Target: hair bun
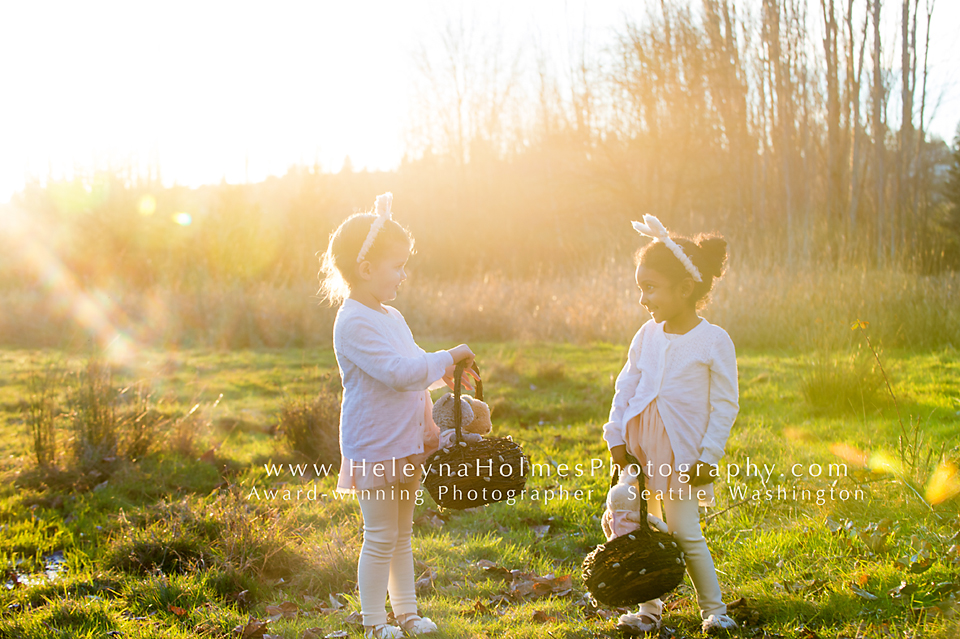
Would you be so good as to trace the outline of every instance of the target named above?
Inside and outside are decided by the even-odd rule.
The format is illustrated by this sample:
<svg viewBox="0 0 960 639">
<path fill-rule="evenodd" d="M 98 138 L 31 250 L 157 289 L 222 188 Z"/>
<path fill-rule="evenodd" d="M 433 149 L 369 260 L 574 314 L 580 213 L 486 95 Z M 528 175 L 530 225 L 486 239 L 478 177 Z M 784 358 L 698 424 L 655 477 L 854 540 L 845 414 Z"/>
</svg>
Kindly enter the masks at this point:
<svg viewBox="0 0 960 639">
<path fill-rule="evenodd" d="M 703 265 L 699 265 L 706 275 L 718 278 L 722 276 L 727 256 L 727 242 L 722 236 L 716 235 L 708 235 L 706 236 L 698 236 L 696 242 L 701 252 Z"/>
</svg>

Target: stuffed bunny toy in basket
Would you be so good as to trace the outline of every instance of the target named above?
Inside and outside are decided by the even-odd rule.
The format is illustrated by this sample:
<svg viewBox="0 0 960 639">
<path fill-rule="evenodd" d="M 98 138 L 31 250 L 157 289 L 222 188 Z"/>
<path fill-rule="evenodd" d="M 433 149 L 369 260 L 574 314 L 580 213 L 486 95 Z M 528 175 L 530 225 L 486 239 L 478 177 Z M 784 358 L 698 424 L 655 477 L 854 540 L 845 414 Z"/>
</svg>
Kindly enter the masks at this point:
<svg viewBox="0 0 960 639">
<path fill-rule="evenodd" d="M 679 584 L 685 572 L 683 553 L 662 520 L 647 513 L 647 502 L 643 497 L 645 478 L 637 465 L 631 465 L 612 480 L 602 526 L 608 541 L 597 546 L 584 560 L 581 566 L 584 584 L 591 600 L 598 604 L 616 607 L 629 606 L 659 597 Z"/>
<path fill-rule="evenodd" d="M 465 397 L 461 393 L 462 376 L 466 365 L 463 361 L 456 365 L 454 373 L 454 393 L 440 398 L 434 406 L 433 418 L 441 429 L 439 449 L 428 457 L 425 463 L 427 471 L 422 483 L 440 507 L 461 510 L 510 499 L 522 493 L 530 467 L 530 462 L 519 445 L 509 437 L 482 437 L 492 430 L 489 407 L 483 401 L 483 386 L 476 361 L 472 365 L 476 381 L 475 398 Z"/>
<path fill-rule="evenodd" d="M 601 526 L 608 541 L 625 534 L 634 532 L 639 529 L 642 517 L 640 501 L 642 497 L 639 486 L 638 477 L 640 470 L 637 465 L 631 464 L 621 473 L 618 482 L 611 486 L 608 492 L 606 503 L 606 509 L 601 520 Z M 665 522 L 652 514 L 647 514 L 646 518 L 648 523 L 664 533 L 668 533 L 668 528 Z"/>
<path fill-rule="evenodd" d="M 462 440 L 469 443 L 473 443 L 481 441 L 483 437 L 492 431 L 491 413 L 487 404 L 480 400 L 465 395 L 460 397 L 462 420 Z M 456 437 L 454 410 L 454 397 L 453 393 L 447 393 L 435 402 L 433 408 L 433 419 L 441 431 L 439 448 L 443 449 L 451 447 L 455 443 Z"/>
</svg>

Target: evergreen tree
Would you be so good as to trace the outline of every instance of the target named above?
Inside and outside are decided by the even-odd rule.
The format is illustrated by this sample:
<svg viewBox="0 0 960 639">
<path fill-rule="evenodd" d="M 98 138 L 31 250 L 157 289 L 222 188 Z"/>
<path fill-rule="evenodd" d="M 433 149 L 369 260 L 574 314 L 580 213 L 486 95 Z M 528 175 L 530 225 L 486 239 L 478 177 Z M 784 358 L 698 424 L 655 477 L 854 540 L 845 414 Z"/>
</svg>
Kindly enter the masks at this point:
<svg viewBox="0 0 960 639">
<path fill-rule="evenodd" d="M 955 269 L 960 263 L 960 124 L 958 124 L 957 132 L 950 158 L 950 164 L 942 193 L 946 201 L 942 221 L 942 228 L 946 231 L 945 244 L 943 250 L 943 255 L 946 259 L 946 263 L 952 265 Z"/>
<path fill-rule="evenodd" d="M 955 232 L 960 232 L 960 125 L 958 125 L 957 132 L 954 142 L 954 147 L 952 151 L 950 167 L 948 171 L 947 179 L 945 187 L 945 194 L 949 209 L 949 220 L 950 226 Z"/>
</svg>

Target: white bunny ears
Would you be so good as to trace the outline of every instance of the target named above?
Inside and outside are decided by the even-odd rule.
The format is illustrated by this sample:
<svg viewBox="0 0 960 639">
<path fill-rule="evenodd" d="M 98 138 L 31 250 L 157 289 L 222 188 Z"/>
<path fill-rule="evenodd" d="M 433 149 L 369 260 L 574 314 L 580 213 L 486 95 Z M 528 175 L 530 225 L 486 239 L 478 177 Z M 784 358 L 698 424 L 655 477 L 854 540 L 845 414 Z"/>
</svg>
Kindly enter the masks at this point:
<svg viewBox="0 0 960 639">
<path fill-rule="evenodd" d="M 357 258 L 357 262 L 361 263 L 373 244 L 378 233 L 386 221 L 392 218 L 391 208 L 393 197 L 392 192 L 387 192 L 376 197 L 376 211 L 377 217 L 373 222 L 366 238 L 361 248 Z"/>
<path fill-rule="evenodd" d="M 662 241 L 677 258 L 695 281 L 702 282 L 702 276 L 697 268 L 679 245 L 675 241 L 670 238 L 666 229 L 656 216 L 650 215 L 643 215 L 643 223 L 635 221 L 632 222 L 632 226 L 638 233 Z"/>
</svg>

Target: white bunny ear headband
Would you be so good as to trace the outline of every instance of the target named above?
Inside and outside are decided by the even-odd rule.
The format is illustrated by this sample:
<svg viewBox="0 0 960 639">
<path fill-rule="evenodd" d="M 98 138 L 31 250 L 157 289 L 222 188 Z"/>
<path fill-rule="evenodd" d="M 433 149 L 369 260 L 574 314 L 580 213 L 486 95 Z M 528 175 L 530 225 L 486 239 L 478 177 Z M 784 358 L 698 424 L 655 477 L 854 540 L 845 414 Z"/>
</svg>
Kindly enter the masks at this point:
<svg viewBox="0 0 960 639">
<path fill-rule="evenodd" d="M 380 230 L 385 223 L 392 218 L 391 208 L 393 197 L 392 192 L 387 192 L 376 197 L 376 211 L 377 217 L 373 222 L 358 255 L 357 262 L 361 263 L 373 244 Z"/>
<path fill-rule="evenodd" d="M 635 221 L 632 222 L 632 226 L 638 233 L 662 241 L 677 258 L 695 281 L 702 282 L 702 276 L 697 268 L 679 245 L 675 241 L 670 238 L 666 229 L 656 216 L 650 215 L 643 215 L 643 223 Z"/>
</svg>

